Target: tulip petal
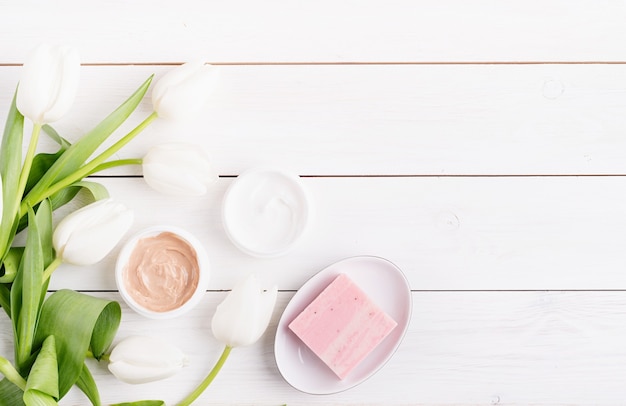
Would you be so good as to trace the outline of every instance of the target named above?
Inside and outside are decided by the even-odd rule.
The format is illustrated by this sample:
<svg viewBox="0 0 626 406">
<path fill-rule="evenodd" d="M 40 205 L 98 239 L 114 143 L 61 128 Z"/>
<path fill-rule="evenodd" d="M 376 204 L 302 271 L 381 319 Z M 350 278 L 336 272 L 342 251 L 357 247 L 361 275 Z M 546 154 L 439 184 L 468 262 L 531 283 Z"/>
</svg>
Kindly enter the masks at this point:
<svg viewBox="0 0 626 406">
<path fill-rule="evenodd" d="M 112 362 L 124 361 L 131 364 L 142 365 L 156 367 L 164 367 L 175 366 L 182 367 L 187 364 L 187 358 L 181 350 L 174 346 L 162 340 L 153 337 L 145 336 L 131 336 L 126 338 L 116 345 L 110 356 L 109 360 Z"/>
<path fill-rule="evenodd" d="M 139 384 L 151 382 L 167 378 L 177 373 L 182 368 L 178 367 L 160 368 L 130 364 L 123 361 L 117 361 L 119 362 L 109 364 L 108 367 L 110 371 L 117 379 L 130 384 Z"/>
<path fill-rule="evenodd" d="M 172 169 L 172 167 L 160 164 L 149 164 L 143 166 L 144 179 L 149 186 L 155 190 L 165 194 L 180 196 L 200 196 L 206 194 L 208 190 L 207 185 L 194 176 L 189 176 L 188 172 L 181 169 L 183 168 Z"/>
<path fill-rule="evenodd" d="M 104 199 L 84 207 L 70 214 L 59 223 L 53 235 L 53 245 L 57 254 L 66 262 L 76 265 L 88 265 L 98 262 L 111 251 L 131 226 L 134 218 L 133 213 L 122 205 L 109 199 Z"/>
<path fill-rule="evenodd" d="M 182 65 L 170 71 L 156 83 L 152 93 L 152 100 L 154 109 L 161 118 L 170 119 L 181 119 L 190 117 L 197 113 L 207 102 L 217 82 L 219 74 L 219 69 L 213 66 L 199 62 L 190 62 Z"/>
<path fill-rule="evenodd" d="M 161 100 L 171 88 L 178 85 L 184 81 L 202 66 L 204 65 L 204 61 L 191 61 L 183 64 L 167 72 L 161 79 L 156 82 L 152 92 L 152 99 L 155 104 Z"/>
<path fill-rule="evenodd" d="M 151 148 L 144 158 L 142 166 L 144 179 L 149 186 L 158 191 L 166 194 L 182 196 L 198 196 L 206 194 L 211 186 L 217 181 L 218 177 L 205 153 L 198 146 L 181 143 L 160 144 Z"/>
<path fill-rule="evenodd" d="M 271 319 L 277 296 L 277 287 L 264 292 L 260 289 L 258 281 L 255 275 L 250 275 L 235 286 L 225 299 L 217 308 L 212 321 L 212 330 L 216 339 L 231 347 L 246 346 L 254 343 L 263 335 Z"/>
<path fill-rule="evenodd" d="M 47 69 L 42 70 L 41 67 L 47 65 L 49 58 L 49 46 L 46 44 L 40 44 L 30 52 L 22 66 L 20 81 L 16 98 L 16 104 L 20 113 L 37 123 L 43 122 L 43 112 L 48 102 L 47 98 L 42 97 L 43 90 L 49 77 Z"/>
<path fill-rule="evenodd" d="M 80 64 L 80 60 L 77 51 L 68 47 L 54 47 L 47 44 L 41 44 L 30 53 L 23 64 L 16 102 L 19 111 L 34 122 L 40 124 L 56 121 L 68 111 L 72 104 L 78 87 Z"/>
<path fill-rule="evenodd" d="M 156 338 L 141 336 L 131 336 L 118 343 L 111 353 L 108 368 L 117 378 L 127 383 L 136 384 L 150 382 L 166 378 L 173 375 L 187 365 L 188 361 L 186 356 L 176 347 Z"/>
<path fill-rule="evenodd" d="M 80 58 L 77 50 L 67 47 L 63 47 L 58 50 L 57 65 L 58 77 L 61 79 L 54 82 L 56 86 L 53 93 L 55 97 L 44 117 L 44 122 L 48 123 L 56 121 L 69 111 L 74 101 L 78 89 L 80 76 Z"/>
</svg>

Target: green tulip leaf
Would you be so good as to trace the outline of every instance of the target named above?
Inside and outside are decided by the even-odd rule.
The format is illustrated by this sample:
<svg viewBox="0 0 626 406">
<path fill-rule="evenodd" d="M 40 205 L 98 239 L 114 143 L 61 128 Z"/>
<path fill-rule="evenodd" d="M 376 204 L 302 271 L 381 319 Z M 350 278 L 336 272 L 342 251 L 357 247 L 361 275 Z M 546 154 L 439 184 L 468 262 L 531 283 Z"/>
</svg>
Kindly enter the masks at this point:
<svg viewBox="0 0 626 406">
<path fill-rule="evenodd" d="M 57 131 L 54 128 L 47 124 L 46 124 L 42 126 L 42 130 L 53 140 L 58 143 L 61 148 L 63 151 L 67 149 L 71 146 L 71 143 L 59 135 Z"/>
<path fill-rule="evenodd" d="M 13 320 L 16 362 L 19 370 L 23 372 L 28 370 L 33 360 L 33 342 L 40 310 L 45 297 L 48 281 L 43 281 L 44 267 L 52 262 L 54 254 L 52 247 L 52 212 L 48 200 L 42 202 L 36 215 L 31 208 L 28 213 L 30 226 L 27 234 L 26 245 L 23 251 L 10 292 L 10 313 Z M 11 266 L 16 267 L 17 260 Z M 12 252 L 19 252 L 17 249 Z"/>
<path fill-rule="evenodd" d="M 90 343 L 91 353 L 96 360 L 100 360 L 109 348 L 114 338 L 121 319 L 121 309 L 118 302 L 111 301 L 108 305 L 107 311 L 101 312 L 94 327 Z"/>
<path fill-rule="evenodd" d="M 89 348 L 97 359 L 101 357 L 109 347 L 118 328 L 121 320 L 121 308 L 119 303 L 98 298 L 70 290 L 64 289 L 51 294 L 43 304 L 35 337 L 34 346 L 39 346 L 48 335 L 55 335 L 57 356 L 59 367 L 59 394 L 61 399 L 79 379 L 82 373 L 85 358 Z"/>
<path fill-rule="evenodd" d="M 83 364 L 82 370 L 78 380 L 77 379 L 76 385 L 88 398 L 94 406 L 101 406 L 101 402 L 98 390 L 97 385 L 93 377 L 86 364 Z"/>
<path fill-rule="evenodd" d="M 22 299 L 23 275 L 22 277 L 23 262 L 20 262 L 19 270 L 12 284 L 10 291 L 10 319 L 12 320 L 12 324 L 14 336 L 14 351 L 16 355 L 16 362 L 21 362 L 17 356 L 18 348 L 20 344 L 20 338 L 18 333 L 19 317 L 22 306 Z"/>
<path fill-rule="evenodd" d="M 91 194 L 95 201 L 105 199 L 110 197 L 107 188 L 101 184 L 96 182 L 86 181 L 80 181 L 71 185 L 70 187 L 81 188 L 87 191 Z"/>
<path fill-rule="evenodd" d="M 35 155 L 33 159 L 32 165 L 29 174 L 28 179 L 26 184 L 25 193 L 26 194 L 31 190 L 63 153 L 63 150 L 60 150 L 55 153 L 40 153 Z"/>
<path fill-rule="evenodd" d="M 82 190 L 87 190 L 95 200 L 99 200 L 107 198 L 110 196 L 106 187 L 99 183 L 87 181 L 79 181 L 70 186 L 65 188 L 54 194 L 49 199 L 53 211 L 65 205 L 74 199 L 75 196 Z M 27 218 L 23 217 L 20 221 L 18 231 L 24 230 L 28 224 Z"/>
<path fill-rule="evenodd" d="M 0 374 L 4 375 L 5 379 L 12 383 L 16 386 L 21 390 L 25 389 L 26 385 L 26 382 L 22 376 L 18 372 L 10 362 L 5 358 L 0 356 Z"/>
<path fill-rule="evenodd" d="M 30 225 L 27 236 L 23 258 L 11 290 L 11 306 L 15 337 L 16 363 L 19 371 L 24 371 L 27 367 L 33 347 L 33 340 L 41 303 L 43 279 L 44 259 L 41 240 L 34 211 L 29 207 L 28 216 Z"/>
<path fill-rule="evenodd" d="M 6 313 L 9 318 L 11 317 L 10 294 L 10 285 L 2 283 L 0 283 L 0 306 L 4 309 Z"/>
<path fill-rule="evenodd" d="M 0 176 L 2 179 L 2 187 L 3 209 L 1 218 L 2 220 L 0 230 L 0 262 L 3 260 L 10 246 L 16 231 L 19 206 L 21 197 L 18 191 L 19 179 L 21 171 L 24 117 L 17 109 L 14 96 L 7 118 L 2 139 L 0 146 Z"/>
<path fill-rule="evenodd" d="M 81 187 L 68 187 L 61 190 L 50 197 L 51 204 L 54 210 L 55 210 L 63 206 L 73 200 L 76 195 L 80 192 Z"/>
<path fill-rule="evenodd" d="M 53 236 L 52 213 L 52 208 L 49 199 L 42 201 L 37 210 L 35 217 L 38 232 L 41 243 L 41 250 L 44 269 L 48 267 L 55 259 L 55 254 L 52 240 Z M 43 274 L 42 277 L 42 283 L 40 289 L 40 293 L 38 309 L 38 314 L 45 299 L 49 283 L 49 278 L 43 281 Z"/>
<path fill-rule="evenodd" d="M 24 247 L 11 247 L 7 254 L 5 259 L 0 270 L 0 283 L 10 283 L 14 280 L 24 251 Z"/>
<path fill-rule="evenodd" d="M 81 190 L 85 190 L 89 192 L 95 201 L 108 198 L 110 196 L 108 191 L 105 186 L 96 182 L 86 181 L 79 181 L 61 190 L 50 197 L 52 208 L 54 210 L 70 202 Z"/>
<path fill-rule="evenodd" d="M 42 177 L 26 197 L 26 203 L 36 204 L 42 194 L 53 184 L 69 176 L 78 170 L 105 140 L 124 122 L 137 107 L 147 91 L 152 80 L 151 75 L 126 101 L 88 133 L 68 148 Z"/>
<path fill-rule="evenodd" d="M 5 379 L 0 380 L 0 406 L 24 406 L 23 395 L 23 390 L 5 378 Z"/>
<path fill-rule="evenodd" d="M 110 406 L 164 406 L 166 405 L 164 401 L 158 400 L 140 400 L 142 401 L 128 402 L 118 403 Z"/>
<path fill-rule="evenodd" d="M 52 207 L 50 201 L 47 199 L 42 201 L 37 209 L 36 216 L 37 228 L 39 233 L 39 237 L 42 245 L 42 250 L 44 267 L 47 267 L 54 260 L 55 256 L 54 250 L 52 244 L 53 229 L 52 220 Z"/>
<path fill-rule="evenodd" d="M 48 336 L 44 341 L 42 346 L 32 367 L 27 380 L 23 398 L 26 406 L 37 405 L 57 405 L 57 401 L 59 396 L 58 387 L 58 370 L 54 336 Z"/>
</svg>

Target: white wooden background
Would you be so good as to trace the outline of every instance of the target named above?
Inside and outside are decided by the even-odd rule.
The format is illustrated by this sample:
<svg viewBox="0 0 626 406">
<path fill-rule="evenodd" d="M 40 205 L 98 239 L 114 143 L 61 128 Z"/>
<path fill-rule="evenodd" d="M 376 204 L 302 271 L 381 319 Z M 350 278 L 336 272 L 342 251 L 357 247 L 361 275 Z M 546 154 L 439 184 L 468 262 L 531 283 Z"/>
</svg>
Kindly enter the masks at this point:
<svg viewBox="0 0 626 406">
<path fill-rule="evenodd" d="M 160 222 L 184 227 L 202 240 L 211 256 L 213 275 L 205 301 L 188 315 L 172 321 L 150 321 L 125 308 L 118 338 L 137 333 L 165 336 L 191 356 L 192 364 L 172 379 L 136 387 L 118 382 L 101 366 L 93 365 L 105 403 L 160 397 L 174 405 L 203 378 L 222 350 L 209 331 L 212 312 L 239 277 L 256 270 L 265 284 L 277 283 L 281 291 L 273 322 L 260 343 L 234 351 L 225 368 L 197 404 L 279 405 L 318 404 L 452 405 L 465 404 L 623 404 L 626 398 L 626 74 L 626 1 L 489 0 L 231 1 L 74 1 L 45 2 L 0 0 L 0 117 L 5 117 L 25 53 L 43 40 L 78 47 L 84 63 L 79 98 L 70 114 L 54 126 L 66 137 L 74 140 L 100 120 L 152 72 L 158 77 L 176 64 L 199 57 L 222 67 L 222 77 L 217 93 L 200 120 L 179 125 L 157 122 L 119 154 L 126 157 L 142 156 L 152 144 L 173 139 L 200 144 L 208 151 L 222 177 L 209 196 L 195 199 L 164 198 L 144 185 L 138 170 L 110 172 L 101 180 L 115 197 L 137 211 L 133 232 Z M 273 359 L 273 337 L 278 317 L 296 290 L 313 274 L 339 259 L 360 254 L 384 256 L 404 270 L 412 286 L 414 307 L 410 330 L 396 355 L 375 377 L 358 387 L 335 396 L 311 396 L 296 391 L 281 379 Z M 221 198 L 236 174 L 263 163 L 273 163 L 303 176 L 317 206 L 317 220 L 297 250 L 278 259 L 255 259 L 242 254 L 227 240 L 220 222 Z M 51 289 L 67 287 L 118 300 L 113 274 L 116 250 L 101 264 L 87 268 L 63 267 L 54 276 Z M 0 313 L 0 354 L 12 355 L 10 323 Z M 63 399 L 62 405 L 84 405 L 87 400 L 76 390 Z M 129 126 L 150 113 L 147 99 Z"/>
</svg>

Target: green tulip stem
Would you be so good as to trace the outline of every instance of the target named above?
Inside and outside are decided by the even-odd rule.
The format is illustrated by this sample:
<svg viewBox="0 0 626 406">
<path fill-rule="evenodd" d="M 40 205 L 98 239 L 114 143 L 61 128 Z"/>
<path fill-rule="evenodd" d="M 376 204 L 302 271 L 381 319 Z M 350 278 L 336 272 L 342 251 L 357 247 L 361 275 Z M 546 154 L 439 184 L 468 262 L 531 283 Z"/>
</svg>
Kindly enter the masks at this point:
<svg viewBox="0 0 626 406">
<path fill-rule="evenodd" d="M 123 159 L 106 162 L 98 166 L 88 174 L 91 175 L 100 172 L 104 170 L 122 166 L 129 165 L 142 165 L 144 159 L 138 158 L 131 158 L 127 159 Z"/>
<path fill-rule="evenodd" d="M 27 203 L 34 205 L 51 196 L 69 186 L 81 180 L 87 176 L 106 161 L 110 157 L 131 141 L 153 121 L 158 117 L 156 112 L 152 112 L 146 119 L 122 138 L 88 163 L 83 166 L 75 172 L 51 186 L 40 195 L 35 197 L 29 202 L 24 201 L 20 207 L 20 217 L 27 212 Z"/>
<path fill-rule="evenodd" d="M 51 276 L 54 271 L 61 265 L 62 261 L 61 256 L 57 256 L 48 266 L 44 271 L 43 276 L 43 282 L 45 283 Z"/>
<path fill-rule="evenodd" d="M 208 375 L 201 383 L 196 389 L 176 406 L 187 406 L 192 404 L 192 402 L 196 400 L 211 383 L 217 375 L 221 369 L 229 355 L 232 349 L 230 346 L 226 346 L 223 351 L 220 357 L 215 365 Z"/>
<path fill-rule="evenodd" d="M 137 126 L 126 135 L 87 164 L 78 170 L 73 177 L 74 179 L 67 186 L 83 178 L 100 165 L 104 163 L 107 159 L 126 145 L 140 133 L 153 121 L 158 117 L 156 112 L 153 112 Z"/>
<path fill-rule="evenodd" d="M 41 131 L 42 125 L 40 124 L 34 124 L 33 127 L 28 149 L 25 157 L 23 166 L 20 174 L 16 198 L 21 200 L 22 196 L 24 193 L 30 172 L 38 143 L 39 137 Z M 24 208 L 24 213 L 26 213 L 26 208 Z"/>
<path fill-rule="evenodd" d="M 17 386 L 23 391 L 25 390 L 26 386 L 26 382 L 22 376 L 18 372 L 8 360 L 0 356 L 0 373 L 5 376 L 8 380 Z"/>
</svg>

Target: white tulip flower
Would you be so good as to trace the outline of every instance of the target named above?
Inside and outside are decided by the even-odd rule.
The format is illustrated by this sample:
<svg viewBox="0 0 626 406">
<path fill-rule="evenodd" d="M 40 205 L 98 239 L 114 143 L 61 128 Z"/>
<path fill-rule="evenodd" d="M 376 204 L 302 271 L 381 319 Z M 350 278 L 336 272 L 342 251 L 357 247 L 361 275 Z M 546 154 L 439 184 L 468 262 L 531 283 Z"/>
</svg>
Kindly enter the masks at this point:
<svg viewBox="0 0 626 406">
<path fill-rule="evenodd" d="M 40 125 L 58 120 L 69 110 L 74 101 L 78 87 L 80 72 L 80 59 L 77 50 L 66 46 L 60 47 L 41 44 L 30 53 L 23 66 L 17 94 L 16 103 L 18 110 L 36 124 Z"/>
<path fill-rule="evenodd" d="M 200 196 L 206 194 L 210 187 L 217 182 L 218 176 L 211 164 L 208 157 L 199 146 L 182 143 L 167 143 L 152 147 L 143 158 L 142 166 L 144 179 L 149 186 L 162 193 L 179 196 Z"/>
<path fill-rule="evenodd" d="M 184 367 L 188 365 L 188 360 L 185 354 L 178 348 L 162 340 L 146 336 L 132 336 L 123 340 L 115 346 L 109 357 L 108 369 L 117 379 L 130 384 L 139 384 L 157 381 L 174 375 Z"/>
<path fill-rule="evenodd" d="M 181 119 L 191 117 L 201 110 L 208 101 L 215 87 L 219 74 L 218 68 L 201 62 L 190 62 L 175 68 L 162 77 L 155 85 L 152 92 L 152 98 L 153 108 L 159 117 L 167 119 Z"/>
<path fill-rule="evenodd" d="M 224 364 L 233 348 L 253 344 L 263 335 L 269 324 L 274 308 L 277 297 L 277 290 L 275 286 L 267 291 L 261 291 L 257 277 L 252 274 L 236 285 L 223 301 L 218 306 L 212 320 L 212 330 L 215 337 L 225 345 L 222 354 L 211 371 L 195 390 L 177 404 L 181 406 L 189 406 L 207 389 Z"/>
<path fill-rule="evenodd" d="M 263 334 L 267 328 L 271 318 L 277 297 L 277 290 L 275 286 L 267 291 L 261 290 L 256 275 L 252 274 L 236 285 L 221 304 L 217 308 L 212 321 L 212 332 L 217 339 L 229 347 L 236 347 L 250 345 L 257 341 Z"/>
<path fill-rule="evenodd" d="M 58 225 L 53 234 L 53 245 L 57 256 L 64 262 L 76 265 L 90 265 L 98 262 L 106 256 L 118 243 L 131 226 L 134 218 L 133 212 L 128 209 L 123 205 L 110 199 L 104 199 L 88 205 L 66 216 Z"/>
</svg>

